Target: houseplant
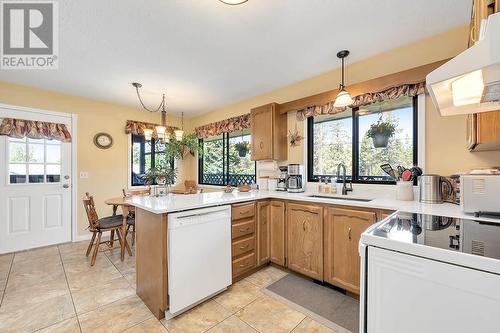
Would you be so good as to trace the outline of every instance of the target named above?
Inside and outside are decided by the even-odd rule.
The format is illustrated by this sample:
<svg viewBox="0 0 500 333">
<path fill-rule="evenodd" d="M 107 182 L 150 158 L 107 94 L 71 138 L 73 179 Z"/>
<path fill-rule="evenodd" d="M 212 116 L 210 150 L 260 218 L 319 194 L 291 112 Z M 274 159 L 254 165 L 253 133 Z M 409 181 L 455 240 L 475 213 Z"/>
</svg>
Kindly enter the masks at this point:
<svg viewBox="0 0 500 333">
<path fill-rule="evenodd" d="M 245 157 L 249 150 L 249 143 L 245 141 L 243 141 L 236 143 L 234 146 L 235 148 L 238 152 L 239 157 Z"/>
<path fill-rule="evenodd" d="M 177 169 L 167 167 L 159 166 L 160 167 L 155 167 L 148 170 L 142 177 L 144 181 L 145 185 L 150 186 L 156 183 L 160 187 L 164 187 L 166 191 L 162 191 L 165 193 L 168 193 L 171 185 L 174 184 L 177 176 Z M 160 189 L 160 193 L 162 192 Z"/>
<path fill-rule="evenodd" d="M 382 121 L 382 119 L 378 119 L 377 123 L 372 124 L 366 134 L 368 137 L 372 138 L 374 147 L 377 148 L 383 148 L 387 147 L 389 140 L 394 134 L 396 130 L 395 126 L 393 123 L 386 121 Z"/>
<path fill-rule="evenodd" d="M 182 159 L 190 153 L 193 157 L 197 151 L 199 155 L 202 154 L 202 151 L 198 138 L 195 133 L 190 133 L 185 135 L 181 141 L 173 140 L 166 144 L 165 153 L 167 160 L 174 159 Z"/>
</svg>

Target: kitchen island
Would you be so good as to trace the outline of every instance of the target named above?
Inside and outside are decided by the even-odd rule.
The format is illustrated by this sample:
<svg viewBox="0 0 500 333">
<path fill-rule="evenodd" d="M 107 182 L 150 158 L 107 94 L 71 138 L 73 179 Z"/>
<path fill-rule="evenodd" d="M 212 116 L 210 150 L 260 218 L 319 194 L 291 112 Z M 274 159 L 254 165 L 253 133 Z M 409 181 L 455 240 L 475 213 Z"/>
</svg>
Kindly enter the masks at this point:
<svg viewBox="0 0 500 333">
<path fill-rule="evenodd" d="M 322 222 L 315 230 L 320 235 L 315 238 L 325 242 L 325 273 L 323 274 L 323 248 L 315 252 L 320 260 L 316 271 L 301 269 L 300 264 L 289 261 L 285 267 L 310 277 L 335 284 L 355 293 L 358 291 L 353 283 L 343 283 L 342 280 L 357 279 L 356 274 L 341 278 L 337 277 L 328 277 L 329 262 L 333 261 L 326 246 L 328 242 L 327 235 L 333 228 L 329 227 L 329 211 L 333 210 L 337 215 L 346 212 L 362 213 L 354 218 L 362 219 L 369 215 L 369 224 L 374 223 L 393 211 L 403 211 L 415 213 L 446 216 L 458 218 L 471 218 L 471 215 L 462 213 L 459 206 L 451 204 L 423 204 L 417 201 L 400 201 L 393 199 L 392 192 L 377 196 L 373 193 L 360 191 L 356 194 L 347 196 L 313 197 L 313 193 L 293 193 L 269 191 L 253 191 L 245 193 L 236 192 L 230 193 L 217 192 L 188 195 L 170 195 L 162 197 L 142 196 L 131 197 L 128 201 L 136 207 L 136 241 L 137 293 L 157 318 L 164 318 L 164 311 L 168 309 L 168 264 L 167 260 L 168 236 L 168 215 L 173 213 L 223 205 L 233 205 L 233 210 L 244 203 L 256 203 L 256 212 L 262 207 L 262 212 L 272 212 L 272 202 L 282 202 L 284 207 L 289 205 L 310 208 L 319 207 L 319 210 L 309 209 L 319 219 L 312 219 L 308 216 L 299 217 L 312 221 L 326 221 L 324 231 Z M 269 254 L 273 229 L 261 229 L 257 223 L 255 227 L 255 243 L 261 238 L 267 238 L 267 244 L 256 245 L 255 257 L 238 257 L 239 262 L 246 264 L 253 259 L 256 270 L 261 265 L 274 262 Z M 289 250 L 294 239 L 287 239 L 285 248 L 285 227 L 295 216 L 282 214 L 282 228 L 277 230 L 283 233 L 281 248 L 284 256 Z M 252 212 L 247 219 L 253 221 L 261 219 L 266 223 L 268 218 L 259 213 Z M 356 251 L 359 236 L 354 236 L 349 251 Z M 341 222 L 351 223 L 349 213 Z M 500 220 L 483 218 L 482 220 L 500 223 Z M 360 201 L 356 199 L 365 199 L 370 201 Z M 239 210 L 239 214 L 248 212 Z M 244 240 L 244 235 L 237 240 Z M 259 252 L 268 253 L 261 256 Z M 349 230 L 349 242 L 351 237 Z M 351 258 L 355 256 L 351 252 Z M 303 225 L 305 232 L 307 228 Z"/>
</svg>

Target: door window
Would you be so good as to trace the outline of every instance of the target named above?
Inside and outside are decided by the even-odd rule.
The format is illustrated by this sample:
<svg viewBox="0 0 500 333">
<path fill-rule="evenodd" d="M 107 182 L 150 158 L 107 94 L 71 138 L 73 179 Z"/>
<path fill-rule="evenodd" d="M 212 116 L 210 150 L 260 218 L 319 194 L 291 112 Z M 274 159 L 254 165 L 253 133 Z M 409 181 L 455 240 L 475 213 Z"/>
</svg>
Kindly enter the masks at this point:
<svg viewBox="0 0 500 333">
<path fill-rule="evenodd" d="M 8 178 L 9 184 L 58 183 L 61 181 L 61 142 L 55 140 L 20 138 L 8 138 Z"/>
</svg>

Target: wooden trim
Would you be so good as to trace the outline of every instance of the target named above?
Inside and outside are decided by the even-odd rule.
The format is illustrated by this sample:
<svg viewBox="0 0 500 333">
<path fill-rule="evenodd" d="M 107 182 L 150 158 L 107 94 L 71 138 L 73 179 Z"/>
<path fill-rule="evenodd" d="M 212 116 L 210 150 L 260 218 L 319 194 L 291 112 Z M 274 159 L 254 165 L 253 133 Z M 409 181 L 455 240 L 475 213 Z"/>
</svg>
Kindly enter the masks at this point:
<svg viewBox="0 0 500 333">
<path fill-rule="evenodd" d="M 426 77 L 429 73 L 449 60 L 449 59 L 439 61 L 435 62 L 403 71 L 373 79 L 350 85 L 347 88 L 349 92 L 352 96 L 357 96 L 366 93 L 377 92 L 396 86 L 403 84 L 410 84 L 424 81 Z M 279 106 L 280 113 L 286 113 L 304 109 L 308 107 L 327 104 L 335 99 L 338 92 L 338 89 L 328 91 L 324 92 L 292 101 L 284 103 Z"/>
</svg>

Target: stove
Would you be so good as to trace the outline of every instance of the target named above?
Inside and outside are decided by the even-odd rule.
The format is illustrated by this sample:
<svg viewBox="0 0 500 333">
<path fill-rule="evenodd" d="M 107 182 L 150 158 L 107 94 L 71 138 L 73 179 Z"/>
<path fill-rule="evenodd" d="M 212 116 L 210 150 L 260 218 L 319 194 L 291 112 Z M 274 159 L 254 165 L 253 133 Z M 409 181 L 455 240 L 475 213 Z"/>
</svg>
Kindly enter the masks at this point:
<svg viewBox="0 0 500 333">
<path fill-rule="evenodd" d="M 437 248 L 455 252 L 460 252 L 487 257 L 489 258 L 500 259 L 500 224 L 496 223 L 478 221 L 470 219 L 460 219 L 442 216 L 401 212 L 397 212 L 389 217 L 384 222 L 368 233 L 369 235 L 383 238 L 395 241 Z"/>
</svg>

